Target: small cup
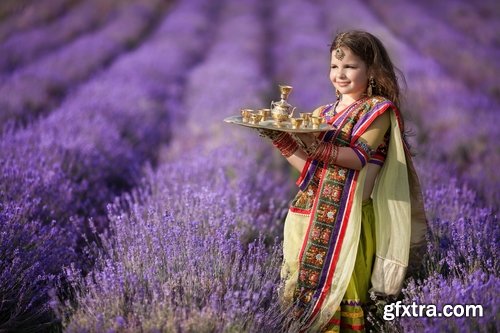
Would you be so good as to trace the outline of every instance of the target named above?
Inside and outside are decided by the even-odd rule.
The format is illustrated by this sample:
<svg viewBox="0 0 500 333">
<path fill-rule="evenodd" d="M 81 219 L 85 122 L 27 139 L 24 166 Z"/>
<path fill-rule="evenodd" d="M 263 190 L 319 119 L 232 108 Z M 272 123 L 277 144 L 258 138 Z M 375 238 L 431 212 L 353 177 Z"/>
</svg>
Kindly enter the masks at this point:
<svg viewBox="0 0 500 333">
<path fill-rule="evenodd" d="M 242 122 L 247 123 L 249 122 L 250 118 L 253 113 L 253 109 L 241 109 Z"/>
<path fill-rule="evenodd" d="M 304 120 L 303 118 L 291 118 L 290 121 L 291 119 L 292 128 L 295 129 L 299 129 L 301 126 Z"/>
<path fill-rule="evenodd" d="M 263 115 L 257 114 L 252 114 L 250 117 L 250 123 L 253 124 L 259 124 L 260 120 L 261 122 L 262 116 Z"/>
<path fill-rule="evenodd" d="M 312 128 L 315 129 L 319 129 L 319 126 L 324 122 L 324 118 L 320 117 L 316 117 L 314 116 L 312 117 L 311 118 L 312 124 Z"/>
<path fill-rule="evenodd" d="M 262 115 L 262 121 L 263 121 L 267 120 L 271 118 L 271 109 L 267 109 L 263 108 L 265 109 L 259 109 L 259 114 Z"/>
<path fill-rule="evenodd" d="M 303 123 L 304 127 L 308 127 L 310 123 L 312 115 L 312 113 L 310 112 L 304 112 L 299 114 L 302 119 L 304 119 Z"/>
</svg>

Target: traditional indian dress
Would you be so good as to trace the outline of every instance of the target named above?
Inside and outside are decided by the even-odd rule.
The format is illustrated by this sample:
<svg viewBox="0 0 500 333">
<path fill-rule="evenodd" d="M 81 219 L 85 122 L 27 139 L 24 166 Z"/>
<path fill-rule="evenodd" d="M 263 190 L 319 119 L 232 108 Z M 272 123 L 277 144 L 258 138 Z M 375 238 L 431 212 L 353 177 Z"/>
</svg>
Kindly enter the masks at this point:
<svg viewBox="0 0 500 333">
<path fill-rule="evenodd" d="M 425 234 L 427 227 L 419 184 L 403 134 L 403 124 L 399 111 L 392 102 L 382 97 L 374 96 L 354 104 L 341 114 L 335 116 L 332 104 L 321 107 L 319 112 L 334 129 L 323 134 L 319 139 L 345 147 L 356 147 L 359 139 L 377 117 L 390 111 L 391 124 L 384 141 L 376 150 L 370 161 L 381 165 L 370 200 L 362 202 L 363 190 L 367 167 L 356 170 L 308 159 L 297 182 L 300 189 L 290 205 L 284 228 L 284 260 L 281 274 L 284 282 L 283 303 L 292 307 L 295 320 L 294 330 L 302 332 L 313 332 L 364 331 L 364 315 L 361 305 L 368 299 L 368 289 L 380 295 L 396 295 L 400 292 L 410 260 L 410 248 L 421 250 L 425 242 Z"/>
</svg>

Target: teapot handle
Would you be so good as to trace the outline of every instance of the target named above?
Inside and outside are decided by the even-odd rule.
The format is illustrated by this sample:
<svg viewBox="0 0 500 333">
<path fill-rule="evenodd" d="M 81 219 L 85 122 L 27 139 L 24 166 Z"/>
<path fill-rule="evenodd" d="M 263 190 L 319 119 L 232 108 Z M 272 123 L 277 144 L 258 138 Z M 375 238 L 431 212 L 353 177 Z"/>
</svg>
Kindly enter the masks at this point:
<svg viewBox="0 0 500 333">
<path fill-rule="evenodd" d="M 295 110 L 296 108 L 297 107 L 293 107 L 292 109 L 291 107 L 291 110 L 289 114 L 289 118 L 292 118 Z"/>
</svg>

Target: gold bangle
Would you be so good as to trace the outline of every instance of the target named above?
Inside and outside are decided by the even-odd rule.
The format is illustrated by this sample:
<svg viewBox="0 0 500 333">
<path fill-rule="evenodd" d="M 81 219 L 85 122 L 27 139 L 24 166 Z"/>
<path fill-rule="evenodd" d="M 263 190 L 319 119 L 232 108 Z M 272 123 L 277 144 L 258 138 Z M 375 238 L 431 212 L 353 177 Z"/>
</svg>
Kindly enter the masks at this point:
<svg viewBox="0 0 500 333">
<path fill-rule="evenodd" d="M 338 156 L 339 148 L 338 146 L 334 145 L 332 145 L 332 149 L 329 161 L 330 164 L 336 164 Z"/>
</svg>

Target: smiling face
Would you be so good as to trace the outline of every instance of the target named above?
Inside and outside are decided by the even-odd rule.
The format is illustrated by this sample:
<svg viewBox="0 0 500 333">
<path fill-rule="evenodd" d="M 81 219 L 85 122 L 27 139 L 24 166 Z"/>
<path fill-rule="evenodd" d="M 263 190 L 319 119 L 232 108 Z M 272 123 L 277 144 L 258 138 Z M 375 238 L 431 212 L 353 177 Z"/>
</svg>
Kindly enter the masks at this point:
<svg viewBox="0 0 500 333">
<path fill-rule="evenodd" d="M 342 94 L 343 101 L 354 101 L 360 98 L 364 93 L 365 95 L 368 85 L 368 69 L 366 63 L 356 55 L 347 47 L 341 47 L 344 54 L 341 60 L 335 56 L 336 50 L 333 50 L 331 57 L 330 79 L 336 90 Z"/>
</svg>

